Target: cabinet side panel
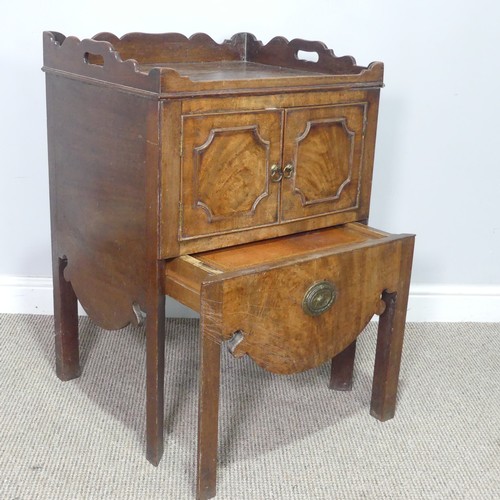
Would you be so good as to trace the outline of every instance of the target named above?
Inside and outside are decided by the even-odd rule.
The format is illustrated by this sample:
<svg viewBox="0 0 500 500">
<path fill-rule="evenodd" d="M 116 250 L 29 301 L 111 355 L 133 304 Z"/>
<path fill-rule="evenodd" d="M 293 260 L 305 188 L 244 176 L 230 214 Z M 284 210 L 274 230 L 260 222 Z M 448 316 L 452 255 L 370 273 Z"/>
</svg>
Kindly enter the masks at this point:
<svg viewBox="0 0 500 500">
<path fill-rule="evenodd" d="M 364 144 L 362 171 L 363 180 L 360 186 L 359 203 L 362 214 L 358 220 L 368 219 L 369 215 L 371 193 L 373 173 L 374 159 L 378 116 L 380 89 L 374 89 L 367 92 L 367 98 L 368 104 L 365 121 Z"/>
<path fill-rule="evenodd" d="M 101 326 L 110 329 L 120 328 L 131 322 L 137 322 L 136 305 L 144 309 L 146 285 L 148 278 L 147 256 L 156 256 L 156 172 L 158 168 L 158 106 L 156 101 L 53 75 L 47 75 L 47 105 L 53 258 L 67 258 L 65 278 L 71 282 L 79 300 L 91 318 Z"/>
<path fill-rule="evenodd" d="M 161 227 L 160 232 L 160 257 L 172 257 L 179 254 L 179 246 L 178 235 L 180 223 L 180 218 L 181 150 L 181 101 L 162 101 L 161 106 L 161 198 L 160 209 L 161 213 L 160 220 Z"/>
</svg>

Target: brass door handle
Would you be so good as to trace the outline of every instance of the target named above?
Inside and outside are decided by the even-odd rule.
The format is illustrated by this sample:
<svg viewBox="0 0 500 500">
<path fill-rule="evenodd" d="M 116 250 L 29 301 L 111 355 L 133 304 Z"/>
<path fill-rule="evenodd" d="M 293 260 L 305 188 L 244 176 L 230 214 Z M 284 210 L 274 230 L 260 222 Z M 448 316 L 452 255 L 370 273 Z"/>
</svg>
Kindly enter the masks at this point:
<svg viewBox="0 0 500 500">
<path fill-rule="evenodd" d="M 283 170 L 283 178 L 288 179 L 292 177 L 294 170 L 294 165 L 291 163 L 290 163 L 286 165 Z"/>
<path fill-rule="evenodd" d="M 306 292 L 303 299 L 302 306 L 305 313 L 311 316 L 318 316 L 332 307 L 336 299 L 337 294 L 335 285 L 325 280 L 313 284 Z"/>
<path fill-rule="evenodd" d="M 274 183 L 280 182 L 283 177 L 283 172 L 281 166 L 276 164 L 272 164 L 270 172 L 270 175 L 272 182 L 276 182 Z"/>
</svg>

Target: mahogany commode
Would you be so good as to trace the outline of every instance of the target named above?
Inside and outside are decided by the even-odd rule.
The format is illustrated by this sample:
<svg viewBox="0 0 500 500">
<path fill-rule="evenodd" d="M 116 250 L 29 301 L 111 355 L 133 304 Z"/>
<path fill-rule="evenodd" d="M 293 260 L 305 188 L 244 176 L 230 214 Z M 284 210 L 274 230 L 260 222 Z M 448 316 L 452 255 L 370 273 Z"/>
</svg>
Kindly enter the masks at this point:
<svg viewBox="0 0 500 500">
<path fill-rule="evenodd" d="M 220 364 L 220 346 L 225 340 L 234 356 L 249 355 L 259 366 L 276 373 L 296 373 L 332 360 L 330 387 L 341 390 L 351 389 L 356 339 L 374 314 L 380 315 L 371 407 L 371 414 L 383 421 L 394 415 L 414 241 L 413 235 L 393 235 L 365 226 L 368 220 L 379 93 L 383 83 L 383 63 L 361 67 L 350 57 L 336 57 L 323 43 L 277 37 L 265 45 L 243 32 L 220 44 L 203 34 L 196 35 L 131 33 L 120 38 L 105 32 L 83 41 L 54 32 L 44 32 L 44 69 L 46 75 L 57 373 L 63 381 L 80 376 L 78 340 L 77 299 L 95 323 L 109 330 L 146 321 L 147 367 L 147 458 L 157 465 L 163 452 L 165 332 L 165 294 L 200 312 L 201 347 L 198 440 L 197 496 L 201 499 L 215 496 Z M 310 52 L 317 61 L 301 59 Z"/>
</svg>

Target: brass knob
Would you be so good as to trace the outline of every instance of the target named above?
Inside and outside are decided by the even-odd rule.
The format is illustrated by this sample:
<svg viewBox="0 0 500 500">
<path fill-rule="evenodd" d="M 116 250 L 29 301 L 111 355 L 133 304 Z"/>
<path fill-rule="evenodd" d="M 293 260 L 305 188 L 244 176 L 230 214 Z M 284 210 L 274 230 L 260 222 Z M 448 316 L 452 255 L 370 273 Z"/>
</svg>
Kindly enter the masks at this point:
<svg viewBox="0 0 500 500">
<path fill-rule="evenodd" d="M 280 182 L 283 176 L 283 172 L 280 166 L 276 164 L 272 164 L 270 174 L 272 182 Z"/>
<path fill-rule="evenodd" d="M 324 312 L 331 308 L 336 298 L 336 290 L 335 285 L 325 280 L 313 284 L 306 292 L 303 299 L 302 306 L 305 313 L 311 316 L 318 316 Z"/>
<path fill-rule="evenodd" d="M 283 170 L 283 177 L 287 179 L 291 178 L 293 174 L 294 170 L 294 165 L 291 163 L 290 163 L 286 165 Z"/>
</svg>

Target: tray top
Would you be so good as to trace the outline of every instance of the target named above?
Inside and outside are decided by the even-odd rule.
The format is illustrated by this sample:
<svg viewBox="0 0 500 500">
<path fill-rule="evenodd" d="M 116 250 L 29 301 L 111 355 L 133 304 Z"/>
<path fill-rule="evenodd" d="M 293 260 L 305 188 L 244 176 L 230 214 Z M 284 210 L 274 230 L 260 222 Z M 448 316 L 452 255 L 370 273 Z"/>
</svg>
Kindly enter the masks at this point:
<svg viewBox="0 0 500 500">
<path fill-rule="evenodd" d="M 156 34 L 131 33 L 119 38 L 110 33 L 101 33 L 90 39 L 81 40 L 54 32 L 44 32 L 44 71 L 82 79 L 90 79 L 171 97 L 177 95 L 234 93 L 251 92 L 272 92 L 278 89 L 310 89 L 320 87 L 381 87 L 383 78 L 383 64 L 379 62 L 371 63 L 368 67 L 358 66 L 351 56 L 338 57 L 321 42 L 296 39 L 289 41 L 282 37 L 276 37 L 265 45 L 249 33 L 240 33 L 219 44 L 206 34 L 196 34 L 189 38 L 176 33 Z M 302 53 L 310 53 L 316 61 L 301 59 Z"/>
<path fill-rule="evenodd" d="M 163 68 L 175 70 L 182 77 L 188 77 L 192 82 L 202 81 L 206 82 L 210 81 L 243 80 L 266 79 L 290 77 L 303 76 L 323 76 L 323 73 L 317 72 L 310 72 L 302 70 L 252 62 L 242 61 L 218 61 L 216 62 L 178 63 L 148 64 L 140 65 L 138 67 L 140 71 L 148 72 L 154 68 Z"/>
</svg>

